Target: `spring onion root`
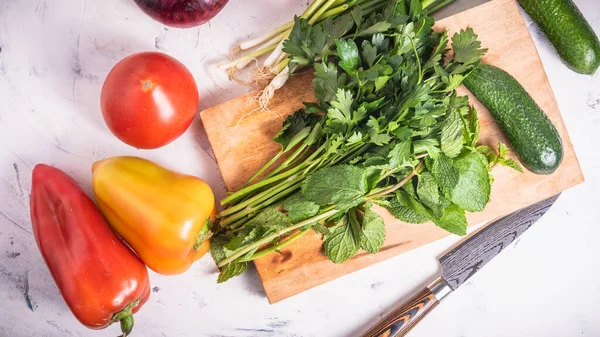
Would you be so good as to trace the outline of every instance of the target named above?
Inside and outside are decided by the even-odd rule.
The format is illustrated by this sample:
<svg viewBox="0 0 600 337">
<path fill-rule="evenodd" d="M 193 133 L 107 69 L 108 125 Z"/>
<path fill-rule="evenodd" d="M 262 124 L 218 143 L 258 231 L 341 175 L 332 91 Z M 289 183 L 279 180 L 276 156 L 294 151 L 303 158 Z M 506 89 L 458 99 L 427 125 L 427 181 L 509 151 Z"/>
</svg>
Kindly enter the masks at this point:
<svg viewBox="0 0 600 337">
<path fill-rule="evenodd" d="M 264 88 L 257 97 L 261 111 L 269 111 L 268 106 L 276 90 L 282 87 L 293 72 L 297 71 L 298 67 L 291 70 L 288 66 L 289 61 L 288 54 L 283 51 L 283 42 L 290 37 L 295 21 L 293 21 L 280 26 L 269 32 L 243 42 L 234 47 L 231 54 L 235 60 L 218 67 L 227 73 L 231 79 L 248 86 Z M 365 16 L 382 7 L 389 0 L 314 0 L 299 18 L 307 20 L 309 24 L 317 24 L 330 18 L 333 19 L 352 10 L 356 6 L 361 5 Z M 422 7 L 430 14 L 450 4 L 456 0 L 421 0 Z M 249 80 L 240 79 L 237 74 L 253 62 L 257 65 L 255 69 L 251 72 Z M 240 57 L 240 53 L 250 51 L 245 55 Z M 265 57 L 262 65 L 259 59 Z"/>
</svg>

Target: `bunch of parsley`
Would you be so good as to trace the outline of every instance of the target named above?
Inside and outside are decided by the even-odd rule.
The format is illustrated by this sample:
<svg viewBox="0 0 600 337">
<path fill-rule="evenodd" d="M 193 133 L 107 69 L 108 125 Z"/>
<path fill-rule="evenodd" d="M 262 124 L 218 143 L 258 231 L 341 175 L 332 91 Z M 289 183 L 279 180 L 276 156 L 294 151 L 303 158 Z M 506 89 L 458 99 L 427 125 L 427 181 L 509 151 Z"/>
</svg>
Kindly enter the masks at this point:
<svg viewBox="0 0 600 337">
<path fill-rule="evenodd" d="M 365 15 L 359 5 L 350 13 L 316 25 L 297 19 L 290 37 L 285 43 L 285 51 L 290 54 L 290 64 L 310 66 L 315 70 L 314 89 L 318 103 L 308 105 L 287 118 L 275 139 L 282 147 L 280 152 L 268 163 L 239 191 L 228 196 L 221 203 L 229 205 L 220 215 L 212 241 L 212 253 L 222 271 L 217 281 L 222 282 L 243 272 L 249 261 L 278 250 L 312 230 L 323 235 L 325 253 L 332 262 L 340 263 L 351 257 L 360 249 L 376 254 L 385 240 L 384 220 L 371 208 L 376 204 L 386 208 L 397 218 L 408 223 L 423 223 L 429 221 L 454 234 L 465 235 L 467 226 L 465 211 L 481 212 L 489 201 L 492 180 L 490 171 L 496 163 L 521 169 L 513 160 L 506 158 L 507 148 L 501 143 L 497 152 L 485 146 L 478 146 L 479 124 L 476 111 L 469 107 L 467 97 L 458 97 L 455 90 L 466 76 L 478 65 L 485 51 L 471 29 L 455 34 L 451 42 L 453 53 L 449 54 L 447 32 L 433 32 L 434 20 L 424 14 L 419 0 L 388 0 L 381 10 Z M 255 182 L 257 176 L 269 170 L 262 180 Z M 271 167 L 284 160 L 277 168 Z"/>
</svg>

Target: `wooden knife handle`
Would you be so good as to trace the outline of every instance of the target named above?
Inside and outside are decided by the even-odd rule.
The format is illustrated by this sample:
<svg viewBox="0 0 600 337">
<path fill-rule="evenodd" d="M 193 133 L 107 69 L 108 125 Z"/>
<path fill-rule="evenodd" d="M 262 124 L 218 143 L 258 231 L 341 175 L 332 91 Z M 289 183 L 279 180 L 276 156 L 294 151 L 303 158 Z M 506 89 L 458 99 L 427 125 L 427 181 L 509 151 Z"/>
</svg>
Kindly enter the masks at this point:
<svg viewBox="0 0 600 337">
<path fill-rule="evenodd" d="M 451 291 L 443 280 L 440 278 L 424 289 L 400 307 L 389 314 L 361 337 L 399 337 L 404 336 L 424 317 L 434 308 L 439 304 L 439 301 Z"/>
</svg>

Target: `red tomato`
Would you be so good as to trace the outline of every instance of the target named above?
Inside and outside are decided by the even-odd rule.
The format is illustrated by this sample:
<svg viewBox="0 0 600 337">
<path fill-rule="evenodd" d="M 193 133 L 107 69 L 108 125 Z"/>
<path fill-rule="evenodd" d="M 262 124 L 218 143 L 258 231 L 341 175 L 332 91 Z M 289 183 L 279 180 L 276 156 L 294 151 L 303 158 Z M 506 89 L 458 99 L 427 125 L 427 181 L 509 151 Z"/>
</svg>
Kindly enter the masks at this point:
<svg viewBox="0 0 600 337">
<path fill-rule="evenodd" d="M 146 149 L 153 149 L 166 145 L 180 136 L 190 125 L 198 109 L 199 99 L 197 87 L 193 77 L 186 67 L 180 62 L 166 54 L 155 52 L 144 52 L 128 56 L 115 65 L 108 75 L 103 86 L 101 96 L 101 108 L 105 122 L 114 135 L 124 142 L 137 148 Z"/>
</svg>

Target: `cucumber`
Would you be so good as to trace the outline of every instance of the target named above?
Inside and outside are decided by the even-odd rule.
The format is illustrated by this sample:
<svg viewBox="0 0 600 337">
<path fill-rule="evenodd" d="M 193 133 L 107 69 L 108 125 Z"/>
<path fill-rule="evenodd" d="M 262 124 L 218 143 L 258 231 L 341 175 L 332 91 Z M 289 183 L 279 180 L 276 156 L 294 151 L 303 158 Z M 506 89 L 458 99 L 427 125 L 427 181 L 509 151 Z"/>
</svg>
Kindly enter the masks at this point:
<svg viewBox="0 0 600 337">
<path fill-rule="evenodd" d="M 543 111 L 521 85 L 518 81 L 505 71 L 491 65 L 481 64 L 463 82 L 467 88 L 491 113 L 496 120 L 507 137 L 512 147 L 523 165 L 530 171 L 537 174 L 551 174 L 557 169 L 563 158 L 563 152 L 562 141 L 555 127 Z"/>
<path fill-rule="evenodd" d="M 597 70 L 600 65 L 600 41 L 590 26 L 572 0 L 518 0 L 524 9 L 538 25 L 548 38 L 565 64 L 574 71 L 584 74 L 592 74 Z"/>
</svg>

